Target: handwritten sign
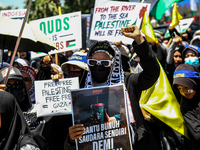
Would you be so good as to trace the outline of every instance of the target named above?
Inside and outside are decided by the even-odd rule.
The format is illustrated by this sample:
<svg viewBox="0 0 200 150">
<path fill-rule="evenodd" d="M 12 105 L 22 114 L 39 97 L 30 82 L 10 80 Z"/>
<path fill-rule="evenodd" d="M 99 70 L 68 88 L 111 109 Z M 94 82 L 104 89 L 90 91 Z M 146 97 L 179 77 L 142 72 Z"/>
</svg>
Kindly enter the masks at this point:
<svg viewBox="0 0 200 150">
<path fill-rule="evenodd" d="M 35 20 L 30 22 L 29 24 L 39 29 L 44 32 L 55 45 L 58 49 L 59 50 L 52 50 L 49 54 L 53 54 L 67 51 L 77 49 L 82 47 L 81 22 L 81 12 L 75 12 L 73 13 L 66 14 L 50 17 L 49 17 L 42 19 Z M 31 56 L 32 60 L 34 58 L 41 57 L 46 55 L 48 54 L 44 53 L 39 52 L 37 53 L 31 52 Z"/>
<path fill-rule="evenodd" d="M 123 2 L 107 1 L 96 1 L 94 11 L 93 20 L 91 30 L 90 39 L 93 40 L 107 40 L 111 42 L 114 42 L 122 40 L 123 43 L 130 44 L 133 42 L 133 39 L 128 38 L 122 35 L 121 30 L 121 28 L 133 25 L 138 25 L 136 26 L 140 27 L 142 19 L 144 15 L 144 13 L 146 10 L 149 14 L 150 4 L 144 3 Z"/>
<path fill-rule="evenodd" d="M 51 116 L 58 115 L 71 114 L 71 93 L 70 95 L 71 89 L 79 89 L 79 84 L 78 77 L 74 77 L 76 78 L 60 79 L 59 82 L 54 82 L 53 80 L 49 80 L 35 81 L 35 94 L 37 111 L 37 115 L 38 117 L 43 116 Z"/>
</svg>

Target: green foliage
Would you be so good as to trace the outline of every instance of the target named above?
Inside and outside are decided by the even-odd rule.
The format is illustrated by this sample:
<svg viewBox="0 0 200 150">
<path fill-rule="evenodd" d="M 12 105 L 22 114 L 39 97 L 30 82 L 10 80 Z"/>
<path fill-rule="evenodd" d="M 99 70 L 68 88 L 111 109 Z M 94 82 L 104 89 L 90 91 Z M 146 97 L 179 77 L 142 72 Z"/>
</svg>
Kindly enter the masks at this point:
<svg viewBox="0 0 200 150">
<path fill-rule="evenodd" d="M 34 0 L 36 1 L 32 2 L 29 15 L 29 21 L 32 20 L 48 17 L 49 17 L 53 16 L 58 15 L 58 6 L 60 5 L 59 0 Z M 27 8 L 29 1 L 30 0 L 25 0 L 24 2 L 26 6 L 24 7 Z"/>
<path fill-rule="evenodd" d="M 90 13 L 91 8 L 93 8 L 95 3 L 95 0 L 65 0 L 65 6 L 63 8 L 64 13 L 68 13 L 77 11 L 81 11 L 82 14 L 86 14 Z M 113 0 L 116 1 L 130 1 L 128 0 Z"/>
</svg>

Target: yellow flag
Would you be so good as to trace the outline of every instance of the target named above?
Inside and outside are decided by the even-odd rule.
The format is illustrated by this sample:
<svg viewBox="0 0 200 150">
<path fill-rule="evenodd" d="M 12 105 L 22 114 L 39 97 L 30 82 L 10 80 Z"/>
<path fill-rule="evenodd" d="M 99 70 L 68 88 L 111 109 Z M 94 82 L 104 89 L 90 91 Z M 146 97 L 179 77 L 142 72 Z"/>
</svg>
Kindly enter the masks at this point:
<svg viewBox="0 0 200 150">
<path fill-rule="evenodd" d="M 179 23 L 179 19 L 180 20 L 183 18 L 179 13 L 177 8 L 177 4 L 175 2 L 174 5 L 172 12 L 172 18 L 171 29 L 175 28 L 175 25 L 176 27 Z"/>
<path fill-rule="evenodd" d="M 60 6 L 58 7 L 59 15 L 62 15 L 61 7 Z"/>
<path fill-rule="evenodd" d="M 149 42 L 154 42 L 158 43 L 158 40 L 156 36 L 152 26 L 149 19 L 147 12 L 145 11 L 142 24 L 142 31 L 146 36 L 146 40 Z"/>
<path fill-rule="evenodd" d="M 146 111 L 154 116 L 175 130 L 185 136 L 188 137 L 187 130 L 184 120 L 184 119 L 180 110 L 180 106 L 174 94 L 170 84 L 164 70 L 163 69 L 159 63 L 160 67 L 160 74 L 158 79 L 153 86 L 146 90 L 142 92 L 140 100 L 140 107 L 146 110 Z"/>
</svg>

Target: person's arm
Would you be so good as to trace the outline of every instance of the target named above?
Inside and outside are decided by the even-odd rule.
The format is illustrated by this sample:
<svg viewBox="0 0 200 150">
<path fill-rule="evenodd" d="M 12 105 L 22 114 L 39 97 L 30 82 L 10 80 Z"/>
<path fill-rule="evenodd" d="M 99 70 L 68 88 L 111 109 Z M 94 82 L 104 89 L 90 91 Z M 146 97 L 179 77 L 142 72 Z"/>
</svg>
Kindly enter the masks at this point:
<svg viewBox="0 0 200 150">
<path fill-rule="evenodd" d="M 175 51 L 176 45 L 177 47 L 180 43 L 181 45 L 182 39 L 180 36 L 176 35 L 169 47 L 167 49 L 168 52 L 166 61 L 168 65 L 169 64 L 172 64 L 173 62 L 173 56 Z"/>
<path fill-rule="evenodd" d="M 137 26 L 133 25 L 135 26 L 126 27 L 121 29 L 122 34 L 126 36 L 127 37 L 134 39 L 134 41 L 132 45 L 134 48 L 134 50 L 140 58 L 140 62 L 143 69 L 143 71 L 139 74 L 137 76 L 133 75 L 130 75 L 129 80 L 134 82 L 130 83 L 134 86 L 137 85 L 137 90 L 140 91 L 145 90 L 149 88 L 154 84 L 158 77 L 160 72 L 160 67 L 157 60 L 156 59 L 155 53 L 153 51 L 150 47 L 146 40 L 145 40 Z"/>
</svg>

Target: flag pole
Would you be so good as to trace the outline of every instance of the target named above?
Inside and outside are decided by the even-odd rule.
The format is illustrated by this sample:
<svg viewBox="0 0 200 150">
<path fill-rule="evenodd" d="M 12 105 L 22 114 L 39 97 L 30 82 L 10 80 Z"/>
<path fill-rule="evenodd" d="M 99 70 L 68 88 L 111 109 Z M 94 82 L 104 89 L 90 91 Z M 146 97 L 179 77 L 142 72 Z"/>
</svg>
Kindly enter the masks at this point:
<svg viewBox="0 0 200 150">
<path fill-rule="evenodd" d="M 13 64 L 14 59 L 19 45 L 23 31 L 26 21 L 28 17 L 29 12 L 32 1 L 33 0 L 30 0 L 28 6 L 25 16 L 25 17 L 23 21 L 19 35 L 15 46 L 13 54 L 11 60 L 8 70 L 7 74 L 5 78 L 4 83 L 6 86 L 8 79 L 8 78 L 11 68 Z"/>
</svg>

